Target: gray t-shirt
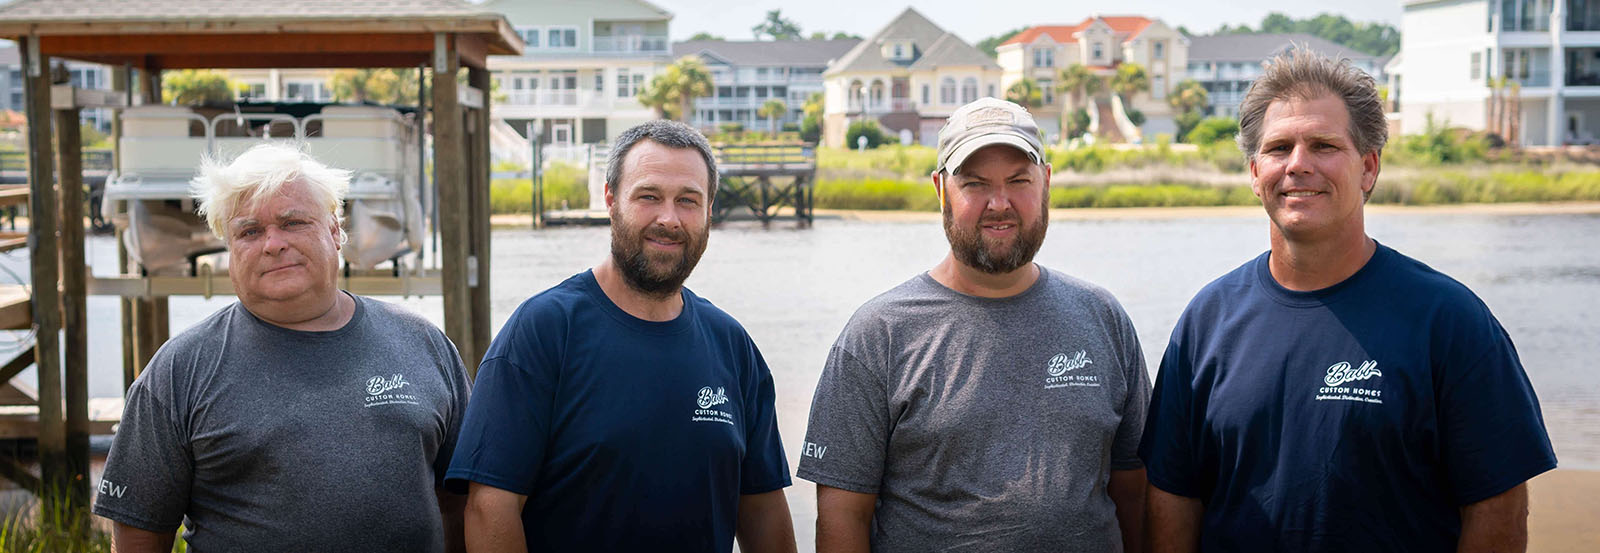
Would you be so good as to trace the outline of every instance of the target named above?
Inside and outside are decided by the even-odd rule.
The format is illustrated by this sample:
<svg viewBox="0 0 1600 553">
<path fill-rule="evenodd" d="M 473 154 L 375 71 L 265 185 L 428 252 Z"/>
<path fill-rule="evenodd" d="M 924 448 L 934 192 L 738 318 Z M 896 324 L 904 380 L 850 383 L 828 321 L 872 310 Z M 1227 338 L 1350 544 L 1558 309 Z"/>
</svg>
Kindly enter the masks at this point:
<svg viewBox="0 0 1600 553">
<path fill-rule="evenodd" d="M 1114 506 L 1106 492 L 1109 470 L 1140 469 L 1137 450 L 1151 387 L 1134 328 L 1120 305 L 1105 289 L 1043 268 L 1036 284 L 1010 298 L 992 299 L 957 294 L 924 273 L 866 303 L 857 311 L 833 346 L 816 390 L 797 475 L 820 484 L 854 492 L 878 494 L 871 541 L 875 551 L 1122 551 Z"/>
<path fill-rule="evenodd" d="M 455 347 L 435 326 L 418 316 L 379 301 L 357 296 L 353 318 L 341 329 L 324 332 L 293 331 L 264 322 L 235 302 L 164 344 L 128 392 L 125 408 L 96 496 L 94 513 L 121 523 L 157 532 L 173 532 L 182 521 L 191 551 L 332 551 L 349 552 L 443 551 L 444 539 L 435 491 L 447 468 L 469 393 L 469 383 Z"/>
</svg>

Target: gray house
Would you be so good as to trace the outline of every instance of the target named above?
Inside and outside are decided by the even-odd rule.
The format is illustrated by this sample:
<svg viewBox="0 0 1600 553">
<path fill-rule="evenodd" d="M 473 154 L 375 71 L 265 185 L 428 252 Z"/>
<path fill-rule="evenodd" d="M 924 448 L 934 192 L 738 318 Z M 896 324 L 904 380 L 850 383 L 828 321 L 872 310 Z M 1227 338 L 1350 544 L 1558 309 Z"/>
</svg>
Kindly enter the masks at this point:
<svg viewBox="0 0 1600 553">
<path fill-rule="evenodd" d="M 1388 58 L 1369 55 L 1312 35 L 1301 33 L 1251 34 L 1196 36 L 1190 38 L 1186 78 L 1196 80 L 1207 89 L 1210 104 L 1206 111 L 1208 115 L 1237 116 L 1238 107 L 1252 82 L 1263 73 L 1263 63 L 1283 52 L 1297 46 L 1305 47 L 1335 59 L 1349 59 L 1355 66 L 1371 75 L 1380 83 L 1386 82 L 1383 70 Z"/>
<path fill-rule="evenodd" d="M 673 56 L 697 55 L 703 59 L 712 75 L 716 91 L 709 97 L 697 99 L 692 124 L 708 131 L 721 124 L 732 122 L 741 124 L 746 130 L 770 132 L 771 121 L 756 114 L 760 107 L 769 100 L 777 99 L 785 103 L 788 112 L 776 121 L 780 131 L 785 123 L 798 123 L 803 116 L 802 109 L 808 96 L 824 91 L 822 75 L 830 63 L 860 43 L 860 39 L 827 40 L 739 41 L 707 40 L 678 42 L 673 45 Z"/>
</svg>

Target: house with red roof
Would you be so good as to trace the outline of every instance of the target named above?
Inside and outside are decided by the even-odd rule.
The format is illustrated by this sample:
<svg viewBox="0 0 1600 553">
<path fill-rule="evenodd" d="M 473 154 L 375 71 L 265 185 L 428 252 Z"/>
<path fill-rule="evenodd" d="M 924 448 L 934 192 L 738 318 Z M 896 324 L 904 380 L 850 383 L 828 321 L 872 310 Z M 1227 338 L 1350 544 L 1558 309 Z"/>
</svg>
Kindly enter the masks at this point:
<svg viewBox="0 0 1600 553">
<path fill-rule="evenodd" d="M 1103 140 L 1134 142 L 1163 133 L 1175 133 L 1174 112 L 1167 103 L 1166 96 L 1183 76 L 1187 61 L 1188 38 L 1158 19 L 1136 16 L 1104 16 L 1094 15 L 1074 25 L 1041 25 L 1026 29 L 996 47 L 997 61 L 1003 71 L 1001 81 L 1003 90 L 1025 78 L 1033 80 L 1043 92 L 1043 105 L 1032 110 L 1047 138 L 1059 137 L 1062 117 L 1077 109 L 1093 110 Z M 1058 89 L 1062 71 L 1073 65 L 1082 65 L 1108 82 L 1123 64 L 1138 64 L 1144 68 L 1150 85 L 1149 91 L 1134 95 L 1131 105 L 1125 106 L 1106 89 L 1073 105 L 1072 95 Z M 1129 111 L 1143 114 L 1143 124 L 1133 125 L 1129 119 Z"/>
</svg>

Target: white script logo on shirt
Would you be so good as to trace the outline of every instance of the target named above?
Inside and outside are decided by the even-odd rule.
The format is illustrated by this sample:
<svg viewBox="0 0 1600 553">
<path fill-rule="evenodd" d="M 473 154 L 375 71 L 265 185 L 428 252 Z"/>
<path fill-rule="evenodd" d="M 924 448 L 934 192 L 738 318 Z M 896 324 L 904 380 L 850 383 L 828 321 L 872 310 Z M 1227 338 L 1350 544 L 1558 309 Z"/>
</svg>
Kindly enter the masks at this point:
<svg viewBox="0 0 1600 553">
<path fill-rule="evenodd" d="M 1380 383 L 1369 383 L 1372 378 L 1380 378 L 1384 375 L 1377 367 L 1377 360 L 1367 360 L 1357 367 L 1352 367 L 1351 363 L 1344 361 L 1337 362 L 1327 368 L 1323 380 L 1324 386 L 1319 388 L 1315 397 L 1316 401 L 1352 401 L 1377 404 L 1383 404 L 1381 397 L 1382 390 L 1376 388 Z M 1360 383 L 1352 386 L 1351 383 Z"/>
<path fill-rule="evenodd" d="M 691 417 L 691 422 L 721 422 L 730 425 L 734 424 L 732 414 L 714 407 L 727 403 L 728 399 L 724 387 L 713 388 L 708 386 L 700 389 L 696 395 L 696 403 L 698 407 Z"/>
<path fill-rule="evenodd" d="M 419 405 L 417 396 L 395 392 L 412 384 L 404 380 L 403 374 L 395 374 L 389 377 L 374 376 L 368 379 L 365 384 L 366 397 L 365 406 L 369 408 L 381 405 L 403 404 Z"/>
<path fill-rule="evenodd" d="M 1067 375 L 1066 373 L 1084 368 L 1094 363 L 1089 357 L 1086 350 L 1081 349 L 1072 354 L 1060 353 L 1052 357 L 1047 364 L 1047 370 L 1048 376 L 1045 381 L 1044 389 L 1051 389 L 1069 387 L 1100 387 L 1099 376 L 1089 374 Z"/>
</svg>

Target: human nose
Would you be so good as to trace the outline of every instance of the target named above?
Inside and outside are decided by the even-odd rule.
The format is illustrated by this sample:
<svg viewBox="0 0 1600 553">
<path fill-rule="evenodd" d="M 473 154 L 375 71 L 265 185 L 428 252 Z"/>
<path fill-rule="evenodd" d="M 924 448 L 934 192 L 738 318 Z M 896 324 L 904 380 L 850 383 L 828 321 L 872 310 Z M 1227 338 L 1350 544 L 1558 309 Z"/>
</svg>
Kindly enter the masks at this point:
<svg viewBox="0 0 1600 553">
<path fill-rule="evenodd" d="M 664 227 L 670 230 L 676 230 L 681 227 L 682 223 L 678 210 L 673 208 L 671 205 L 666 208 L 657 210 L 655 219 L 655 223 Z"/>
<path fill-rule="evenodd" d="M 1310 148 L 1303 145 L 1296 144 L 1291 150 L 1285 169 L 1287 173 L 1294 174 L 1311 174 L 1312 168 Z"/>
<path fill-rule="evenodd" d="M 282 230 L 275 225 L 269 225 L 264 229 L 265 237 L 263 241 L 263 247 L 264 253 L 271 255 L 275 255 L 287 249 L 288 245 Z"/>
<path fill-rule="evenodd" d="M 1004 212 L 1009 208 L 1011 191 L 1009 186 L 998 186 L 992 187 L 986 201 L 986 210 L 998 212 Z"/>
</svg>

